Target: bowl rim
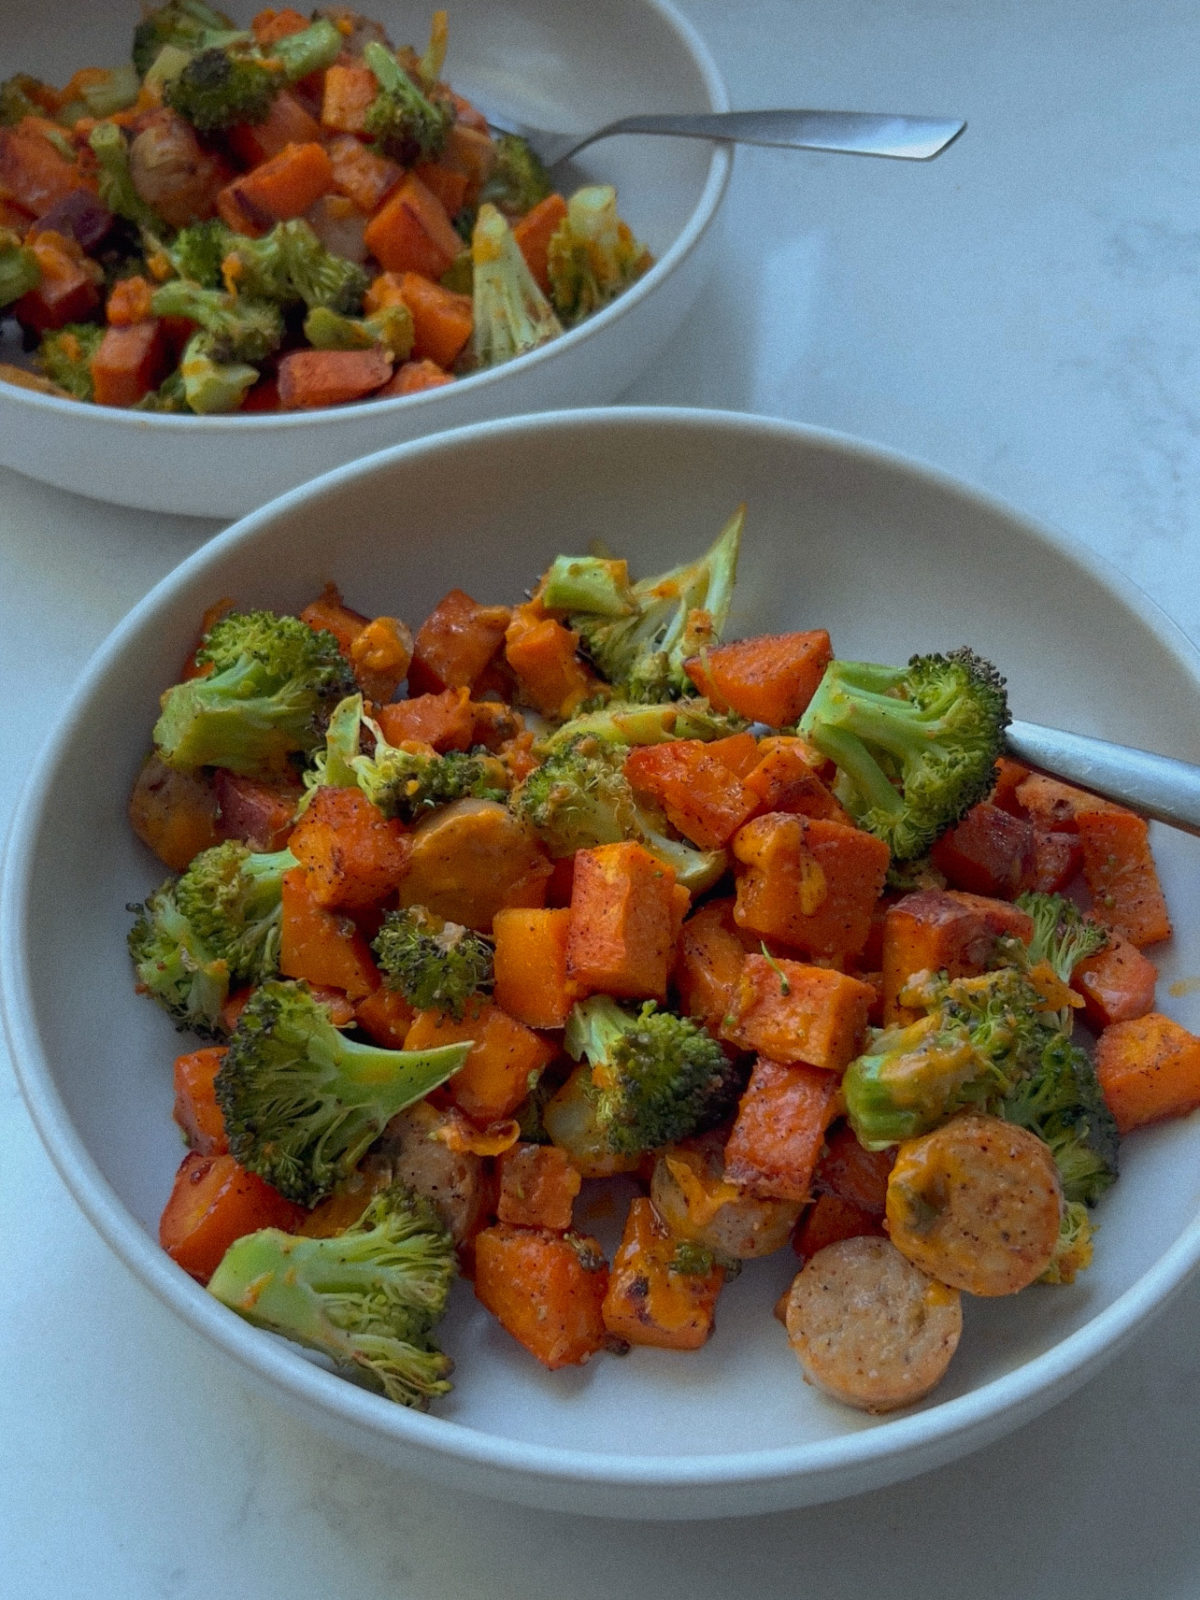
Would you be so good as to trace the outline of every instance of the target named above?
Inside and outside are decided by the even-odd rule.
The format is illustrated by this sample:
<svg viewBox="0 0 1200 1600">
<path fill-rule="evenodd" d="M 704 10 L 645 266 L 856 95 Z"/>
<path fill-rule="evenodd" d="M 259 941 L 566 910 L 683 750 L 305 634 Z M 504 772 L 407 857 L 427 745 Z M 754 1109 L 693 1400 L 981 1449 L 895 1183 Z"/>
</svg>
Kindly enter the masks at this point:
<svg viewBox="0 0 1200 1600">
<path fill-rule="evenodd" d="M 455 379 L 453 394 L 484 392 L 507 376 L 534 371 L 602 335 L 609 325 L 638 306 L 693 253 L 715 219 L 732 175 L 732 147 L 714 142 L 701 194 L 677 237 L 636 283 L 597 313 L 552 340 L 508 362 Z M 448 398 L 440 387 L 403 395 L 305 411 L 261 412 L 209 415 L 146 412 L 87 404 L 84 413 L 107 431 L 134 426 L 140 432 L 218 437 L 225 433 L 248 437 L 276 430 L 293 431 L 313 427 L 353 428 L 356 417 L 385 417 L 401 408 L 431 407 Z M 676 7 L 673 0 L 639 0 L 675 34 L 700 75 L 710 112 L 730 110 L 730 95 L 717 62 L 697 28 Z M 49 419 L 64 419 L 80 415 L 81 402 L 0 378 L 0 402 L 26 404 Z"/>
<path fill-rule="evenodd" d="M 614 1490 L 695 1490 L 786 1483 L 814 1487 L 866 1469 L 893 1479 L 907 1473 L 905 1458 L 934 1461 L 954 1452 L 954 1440 L 1003 1431 L 1010 1416 L 1024 1421 L 1063 1398 L 1120 1350 L 1146 1320 L 1161 1310 L 1200 1265 L 1200 1214 L 1148 1269 L 1112 1302 L 1054 1346 L 965 1394 L 906 1413 L 878 1418 L 859 1431 L 785 1447 L 746 1451 L 635 1455 L 504 1438 L 447 1418 L 399 1408 L 315 1365 L 283 1341 L 266 1339 L 226 1311 L 165 1256 L 100 1173 L 53 1083 L 52 1070 L 30 1019 L 31 973 L 18 931 L 25 925 L 35 840 L 50 779 L 105 674 L 149 616 L 233 548 L 289 516 L 303 499 L 337 496 L 346 484 L 390 470 L 394 463 L 488 441 L 509 431 L 639 429 L 649 437 L 662 428 L 767 435 L 909 475 L 930 487 L 950 492 L 1018 525 L 1140 617 L 1200 685 L 1200 650 L 1160 607 L 1102 556 L 983 490 L 907 453 L 847 433 L 752 413 L 669 406 L 616 406 L 503 418 L 414 439 L 337 468 L 261 506 L 203 544 L 155 584 L 95 649 L 29 771 L 11 818 L 0 871 L 0 923 L 11 935 L 0 942 L 0 1015 L 19 1087 L 39 1135 L 66 1186 L 94 1226 L 124 1264 L 181 1318 L 259 1379 L 302 1400 L 313 1410 L 396 1448 L 414 1447 L 444 1460 L 514 1475 L 518 1480 L 583 1484 Z"/>
</svg>

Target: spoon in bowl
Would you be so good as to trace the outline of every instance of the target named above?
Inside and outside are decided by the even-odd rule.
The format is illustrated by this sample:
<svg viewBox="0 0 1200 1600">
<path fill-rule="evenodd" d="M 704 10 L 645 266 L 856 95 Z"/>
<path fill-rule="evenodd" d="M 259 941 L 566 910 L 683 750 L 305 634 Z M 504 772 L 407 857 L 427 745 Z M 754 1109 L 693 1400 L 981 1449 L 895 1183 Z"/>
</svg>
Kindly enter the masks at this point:
<svg viewBox="0 0 1200 1600">
<path fill-rule="evenodd" d="M 551 168 L 598 140 L 622 134 L 666 135 L 715 141 L 924 161 L 939 155 L 967 126 L 961 119 L 855 112 L 780 109 L 701 113 L 674 113 L 635 115 L 618 119 L 588 133 L 560 133 L 535 127 L 505 115 L 484 111 L 490 126 L 497 132 L 515 134 L 524 139 L 546 167 Z"/>
</svg>

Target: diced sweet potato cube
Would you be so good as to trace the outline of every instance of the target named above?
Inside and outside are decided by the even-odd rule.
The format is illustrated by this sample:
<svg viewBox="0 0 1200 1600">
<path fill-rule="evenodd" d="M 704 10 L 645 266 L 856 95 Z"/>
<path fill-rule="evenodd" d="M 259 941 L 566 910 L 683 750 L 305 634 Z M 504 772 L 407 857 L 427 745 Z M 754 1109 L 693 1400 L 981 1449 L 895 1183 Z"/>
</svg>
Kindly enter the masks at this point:
<svg viewBox="0 0 1200 1600">
<path fill-rule="evenodd" d="M 567 971 L 567 949 L 570 914 L 569 907 L 547 908 L 508 908 L 498 912 L 493 922 L 495 1000 L 511 1015 L 533 1028 L 563 1028 L 577 995 Z"/>
<path fill-rule="evenodd" d="M 704 850 L 722 848 L 757 807 L 758 798 L 725 761 L 700 739 L 681 739 L 633 748 L 625 761 L 624 773 L 635 789 L 654 798 L 678 832 Z"/>
<path fill-rule="evenodd" d="M 565 1151 L 555 1146 L 519 1142 L 502 1153 L 497 1162 L 499 1185 L 496 1214 L 501 1222 L 565 1232 L 571 1225 L 574 1201 L 581 1189 L 582 1178 Z"/>
<path fill-rule="evenodd" d="M 789 1065 L 758 1057 L 742 1099 L 725 1150 L 725 1177 L 756 1195 L 798 1201 L 808 1199 L 826 1130 L 837 1111 L 839 1079 L 837 1074 L 807 1065 Z"/>
<path fill-rule="evenodd" d="M 1165 940 L 1172 933 L 1171 924 L 1150 844 L 1147 821 L 1122 808 L 1113 807 L 1105 811 L 1080 813 L 1075 820 L 1083 851 L 1083 873 L 1090 893 L 1094 915 L 1139 948 Z"/>
<path fill-rule="evenodd" d="M 884 885 L 889 859 L 888 846 L 875 836 L 834 821 L 804 817 L 790 813 L 771 812 L 752 819 L 733 836 L 732 849 L 737 865 L 736 921 L 740 927 L 765 939 L 775 939 L 810 954 L 853 956 L 866 945 L 875 904 Z"/>
<path fill-rule="evenodd" d="M 961 891 L 930 889 L 909 894 L 888 908 L 884 920 L 882 954 L 882 979 L 884 1015 L 887 1021 L 910 1020 L 917 1014 L 900 1005 L 899 995 L 909 980 L 920 971 L 944 972 L 950 979 L 978 974 L 988 966 L 999 938 L 1014 937 L 1029 943 L 1034 928 L 1030 916 L 1008 902 Z"/>
<path fill-rule="evenodd" d="M 598 992 L 628 998 L 665 1000 L 681 925 L 690 899 L 686 891 L 676 884 L 673 872 L 636 842 L 621 842 L 576 852 L 567 941 L 567 974 L 583 993 Z"/>
<path fill-rule="evenodd" d="M 405 1049 L 424 1050 L 470 1040 L 475 1042 L 463 1066 L 446 1085 L 446 1091 L 455 1104 L 478 1124 L 485 1125 L 508 1116 L 527 1097 L 540 1074 L 556 1053 L 553 1045 L 488 1000 L 469 1007 L 461 1019 L 434 1011 L 417 1011 L 406 1037 Z"/>
<path fill-rule="evenodd" d="M 609 1337 L 603 1321 L 602 1306 L 608 1282 L 608 1265 L 594 1238 L 498 1223 L 479 1231 L 474 1242 L 475 1270 L 474 1287 L 477 1298 L 530 1354 L 551 1370 L 585 1363 L 606 1345 Z"/>
<path fill-rule="evenodd" d="M 988 801 L 984 801 L 971 808 L 961 820 L 936 841 L 930 853 L 933 865 L 945 875 L 950 887 L 992 897 L 1012 899 L 1030 884 L 1036 862 L 1036 832 L 1033 824 Z"/>
<path fill-rule="evenodd" d="M 757 795 L 761 812 L 789 812 L 851 824 L 851 820 L 819 774 L 820 759 L 805 741 L 795 737 L 779 736 L 761 740 L 758 745 L 759 761 L 745 776 L 745 785 Z"/>
<path fill-rule="evenodd" d="M 827 968 L 752 953 L 745 956 L 722 1033 L 731 1043 L 784 1063 L 804 1063 L 840 1074 L 860 1049 L 875 991 L 869 984 Z"/>
<path fill-rule="evenodd" d="M 716 1303 L 724 1281 L 724 1268 L 690 1251 L 664 1227 L 649 1199 L 637 1196 L 630 1205 L 621 1242 L 614 1256 L 602 1311 L 608 1333 L 631 1344 L 678 1350 L 699 1349 L 712 1334 Z"/>
<path fill-rule="evenodd" d="M 772 727 L 785 727 L 795 723 L 805 710 L 832 657 L 830 637 L 824 629 L 749 638 L 714 647 L 686 663 L 686 671 L 700 693 L 706 695 L 719 710 L 729 710 Z"/>
<path fill-rule="evenodd" d="M 672 978 L 681 1011 L 702 1021 L 711 1032 L 719 1033 L 729 1012 L 747 951 L 746 943 L 734 919 L 733 898 L 719 898 L 705 903 L 689 916 L 681 928 Z"/>
<path fill-rule="evenodd" d="M 1108 942 L 1100 951 L 1078 963 L 1071 974 L 1070 985 L 1084 1000 L 1083 1016 L 1092 1027 L 1101 1029 L 1115 1022 L 1126 1021 L 1143 1016 L 1154 1009 L 1158 974 L 1155 964 L 1127 940 L 1110 931 Z"/>
<path fill-rule="evenodd" d="M 1096 1071 L 1103 1092 L 1121 1133 L 1153 1122 L 1186 1115 L 1200 1107 L 1200 1038 L 1161 1013 L 1151 1012 L 1141 1017 L 1114 1023 L 1101 1033 L 1096 1046 Z"/>
<path fill-rule="evenodd" d="M 511 616 L 510 607 L 481 605 L 460 589 L 453 589 L 444 596 L 417 631 L 409 677 L 409 693 L 413 695 L 460 687 L 473 688 L 500 650 Z"/>
<path fill-rule="evenodd" d="M 289 837 L 289 846 L 305 871 L 308 891 L 317 904 L 329 909 L 361 911 L 381 904 L 395 891 L 406 874 L 411 851 L 411 839 L 402 822 L 387 817 L 357 788 L 320 787 Z"/>
</svg>

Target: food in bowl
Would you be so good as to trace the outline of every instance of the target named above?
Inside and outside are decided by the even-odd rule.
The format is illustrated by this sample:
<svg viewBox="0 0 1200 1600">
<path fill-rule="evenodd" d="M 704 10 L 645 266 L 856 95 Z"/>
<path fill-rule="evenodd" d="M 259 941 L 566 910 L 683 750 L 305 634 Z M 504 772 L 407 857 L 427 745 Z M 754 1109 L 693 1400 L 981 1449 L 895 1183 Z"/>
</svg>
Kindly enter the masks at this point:
<svg viewBox="0 0 1200 1600">
<path fill-rule="evenodd" d="M 353 611 L 331 585 L 295 615 L 214 609 L 180 681 L 167 689 L 131 809 L 137 834 L 175 874 L 142 904 L 129 940 L 140 986 L 205 1041 L 176 1059 L 176 1116 L 190 1143 L 162 1217 L 161 1240 L 176 1261 L 246 1319 L 299 1340 L 390 1398 L 422 1408 L 448 1391 L 453 1324 L 442 1320 L 457 1261 L 507 1334 L 553 1372 L 640 1345 L 681 1352 L 706 1346 L 726 1283 L 791 1250 L 804 1262 L 777 1310 L 807 1379 L 840 1400 L 873 1413 L 909 1406 L 933 1390 L 959 1347 L 962 1296 L 993 1300 L 1072 1280 L 1091 1262 L 1091 1209 L 1115 1180 L 1122 1135 L 1200 1105 L 1200 1040 L 1156 1009 L 1151 949 L 1172 931 L 1145 823 L 1132 813 L 1005 759 L 1006 686 L 990 663 L 966 649 L 889 667 L 841 659 L 822 626 L 723 641 L 742 533 L 739 511 L 704 556 L 640 581 L 612 557 L 558 557 L 518 603 L 481 603 L 456 587 L 419 624 Z M 611 1249 L 583 1221 L 598 1192 L 622 1201 L 623 1231 Z M 1080 1012 L 1098 1038 L 1093 1053 L 1074 1026 Z"/>
<path fill-rule="evenodd" d="M 304 410 L 412 394 L 500 365 L 547 343 L 602 309 L 641 277 L 653 259 L 620 216 L 614 186 L 594 182 L 563 196 L 522 139 L 492 135 L 484 116 L 443 81 L 447 13 L 436 12 L 427 49 L 394 48 L 381 25 L 339 6 L 307 18 L 292 9 L 261 11 L 245 29 L 199 0 L 168 0 L 138 23 L 127 68 L 80 68 L 61 90 L 19 73 L 0 87 L 0 318 L 9 315 L 32 352 L 30 362 L 0 364 L 0 379 L 103 406 L 202 416 Z"/>
</svg>

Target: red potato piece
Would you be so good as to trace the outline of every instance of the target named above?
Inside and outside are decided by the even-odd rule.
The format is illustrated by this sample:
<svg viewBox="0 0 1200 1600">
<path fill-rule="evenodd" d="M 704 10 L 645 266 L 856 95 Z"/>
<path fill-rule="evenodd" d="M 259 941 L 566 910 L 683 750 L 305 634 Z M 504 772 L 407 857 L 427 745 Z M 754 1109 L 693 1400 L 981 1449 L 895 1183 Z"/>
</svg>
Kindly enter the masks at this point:
<svg viewBox="0 0 1200 1600">
<path fill-rule="evenodd" d="M 836 1242 L 815 1254 L 796 1276 L 786 1300 L 784 1319 L 790 1343 L 802 1367 L 806 1381 L 844 1403 L 872 1413 L 889 1412 L 923 1399 L 941 1380 L 957 1348 L 963 1326 L 959 1291 L 935 1280 L 905 1258 L 887 1238 L 860 1236 Z"/>
<path fill-rule="evenodd" d="M 984 1298 L 1014 1294 L 1034 1282 L 1049 1268 L 1059 1237 L 1063 1203 L 1060 1179 L 1050 1149 L 1033 1133 L 994 1117 L 966 1113 L 919 1138 L 901 1143 L 888 1183 L 886 1217 L 889 1238 L 913 1264 L 947 1284 Z"/>
</svg>

